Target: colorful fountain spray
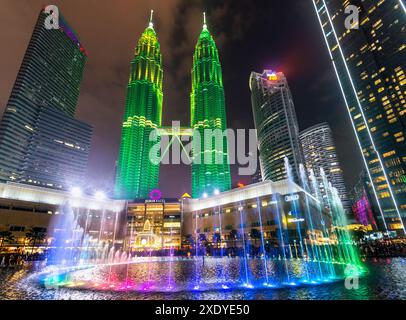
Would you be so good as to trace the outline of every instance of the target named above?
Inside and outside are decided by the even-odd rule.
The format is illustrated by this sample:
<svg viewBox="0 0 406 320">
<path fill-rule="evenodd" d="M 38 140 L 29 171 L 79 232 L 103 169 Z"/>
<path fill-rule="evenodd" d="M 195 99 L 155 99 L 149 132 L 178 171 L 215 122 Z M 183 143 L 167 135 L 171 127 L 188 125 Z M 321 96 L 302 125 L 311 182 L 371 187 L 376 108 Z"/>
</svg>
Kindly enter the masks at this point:
<svg viewBox="0 0 406 320">
<path fill-rule="evenodd" d="M 336 188 L 332 187 L 331 183 L 329 183 L 325 174 L 324 170 L 320 169 L 320 173 L 323 183 L 325 191 L 326 189 L 327 200 L 333 220 L 333 230 L 335 234 L 337 243 L 336 247 L 340 258 L 340 262 L 352 267 L 346 270 L 353 270 L 351 273 L 361 273 L 363 269 L 359 257 L 354 241 L 352 240 L 346 227 L 348 224 L 346 214 Z M 347 272 L 351 271 L 344 271 Z"/>
<path fill-rule="evenodd" d="M 301 189 L 295 189 L 289 162 L 285 159 L 285 166 L 288 178 L 284 183 L 287 191 L 283 195 L 270 190 L 268 198 L 251 198 L 250 207 L 243 201 L 236 202 L 236 211 L 227 210 L 221 205 L 215 205 L 212 210 L 214 224 L 213 237 L 207 235 L 203 214 L 200 210 L 193 213 L 193 233 L 189 245 L 192 257 L 176 257 L 172 242 L 169 249 L 163 249 L 156 257 L 153 253 L 152 246 L 146 249 L 144 256 L 132 258 L 131 251 L 118 247 L 116 241 L 117 231 L 120 227 L 118 213 L 108 216 L 104 210 L 101 218 L 100 229 L 95 238 L 89 235 L 90 225 L 95 222 L 89 210 L 83 215 L 67 204 L 62 208 L 63 214 L 58 217 L 55 249 L 49 260 L 50 267 L 44 272 L 43 279 L 45 285 L 102 290 L 167 291 L 192 290 L 231 290 L 235 288 L 253 289 L 260 288 L 290 287 L 301 285 L 317 285 L 331 281 L 337 281 L 348 275 L 361 274 L 365 271 L 360 262 L 356 248 L 348 232 L 346 216 L 336 189 L 331 186 L 322 170 L 320 178 L 316 178 L 312 171 L 308 177 L 304 166 L 300 166 Z M 224 225 L 227 214 L 232 215 L 238 227 L 232 240 L 226 238 Z M 113 239 L 109 241 L 103 240 L 109 218 L 113 229 Z M 328 198 L 323 198 L 319 186 L 320 181 Z M 247 228 L 257 229 L 259 234 L 248 233 Z M 134 230 L 130 229 L 130 243 L 134 236 Z M 211 246 L 207 246 L 208 241 L 213 239 Z M 256 225 L 252 224 L 252 219 L 257 220 Z"/>
</svg>

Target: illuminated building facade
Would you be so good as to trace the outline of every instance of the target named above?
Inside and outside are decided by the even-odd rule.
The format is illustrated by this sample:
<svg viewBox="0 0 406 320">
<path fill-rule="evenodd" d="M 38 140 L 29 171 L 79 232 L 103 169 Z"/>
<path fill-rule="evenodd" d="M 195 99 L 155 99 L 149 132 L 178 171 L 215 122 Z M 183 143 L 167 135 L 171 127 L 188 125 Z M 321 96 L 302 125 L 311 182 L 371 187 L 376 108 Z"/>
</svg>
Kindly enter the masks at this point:
<svg viewBox="0 0 406 320">
<path fill-rule="evenodd" d="M 371 226 L 374 230 L 378 229 L 376 221 L 379 215 L 379 209 L 377 206 L 372 190 L 371 184 L 369 180 L 368 176 L 364 170 L 360 175 L 359 179 L 353 188 L 350 192 L 349 196 L 351 201 L 353 215 L 356 222 L 365 226 Z"/>
<path fill-rule="evenodd" d="M 180 247 L 181 243 L 181 203 L 176 199 L 164 199 L 160 200 L 139 200 L 128 202 L 127 207 L 127 221 L 125 246 L 132 251 L 157 250 L 164 249 L 176 249 Z"/>
<path fill-rule="evenodd" d="M 360 13 L 359 23 L 354 22 L 355 29 L 347 29 L 344 23 L 347 17 L 344 10 L 350 1 L 338 0 L 312 0 L 337 77 L 361 152 L 374 195 L 379 209 L 378 224 L 381 230 L 398 230 L 400 234 L 405 232 L 404 221 L 406 214 L 406 145 L 405 138 L 406 112 L 406 39 L 404 35 L 406 31 L 406 14 L 404 2 L 396 0 L 374 1 L 356 1 Z"/>
<path fill-rule="evenodd" d="M 47 15 L 42 11 L 39 16 L 14 85 L 0 125 L 0 181 L 12 181 L 59 189 L 68 189 L 74 184 L 81 183 L 85 175 L 92 132 L 92 127 L 74 118 L 87 55 L 76 34 L 61 14 L 58 29 L 47 30 L 44 25 Z"/>
<path fill-rule="evenodd" d="M 87 167 L 92 135 L 92 126 L 66 115 L 62 111 L 47 108 L 40 111 L 39 115 L 36 122 L 36 127 L 31 139 L 27 152 L 20 181 L 22 183 L 33 184 L 41 186 L 67 190 L 73 186 L 82 185 L 84 177 Z"/>
<path fill-rule="evenodd" d="M 260 157 L 258 152 L 257 159 L 257 167 L 256 171 L 251 177 L 251 183 L 258 183 L 263 181 L 262 179 L 262 175 L 260 163 Z"/>
<path fill-rule="evenodd" d="M 262 174 L 259 166 L 258 168 L 254 175 L 252 175 L 251 179 L 252 183 L 257 183 L 262 182 Z"/>
<path fill-rule="evenodd" d="M 10 231 L 15 239 L 11 242 L 3 245 L 9 249 L 22 248 L 27 252 L 31 252 L 33 244 L 28 241 L 25 234 L 32 228 L 40 228 L 46 235 L 46 239 L 35 246 L 36 250 L 41 250 L 52 247 L 55 238 L 61 230 L 54 223 L 55 218 L 63 214 L 64 206 L 69 203 L 77 219 L 79 225 L 84 229 L 86 233 L 95 239 L 99 239 L 106 243 L 113 243 L 118 246 L 122 245 L 124 236 L 121 228 L 117 227 L 125 224 L 125 212 L 126 202 L 117 200 L 98 200 L 93 197 L 89 196 L 72 197 L 71 193 L 66 191 L 58 190 L 8 182 L 9 183 L 0 183 L 0 231 Z"/>
<path fill-rule="evenodd" d="M 296 184 L 287 180 L 282 180 L 277 182 L 267 181 L 232 190 L 204 199 L 185 199 L 183 204 L 184 210 L 182 228 L 182 233 L 185 237 L 190 234 L 193 238 L 202 234 L 209 242 L 221 241 L 223 246 L 242 246 L 242 240 L 258 246 L 261 241 L 258 237 L 262 227 L 265 243 L 274 244 L 280 242 L 281 234 L 279 230 L 282 230 L 284 240 L 293 243 L 303 236 L 319 243 L 327 241 L 323 235 L 323 228 L 319 214 L 319 205 L 316 199 L 308 194 Z M 331 226 L 332 221 L 329 212 L 323 209 L 320 213 L 326 226 Z M 309 226 L 309 218 L 306 214 L 306 200 L 313 218 L 311 232 Z"/>
<path fill-rule="evenodd" d="M 192 78 L 192 90 L 190 95 L 191 101 L 191 127 L 194 131 L 193 142 L 192 185 L 192 197 L 197 198 L 201 197 L 205 194 L 212 194 L 218 191 L 225 191 L 231 189 L 231 179 L 228 152 L 228 145 L 227 136 L 221 136 L 220 143 L 209 133 L 204 130 L 220 130 L 222 134 L 227 128 L 226 121 L 225 100 L 222 75 L 222 71 L 217 48 L 214 40 L 208 29 L 205 20 L 204 25 L 196 46 L 193 59 Z M 211 143 L 211 147 L 208 147 L 208 143 Z"/>
<path fill-rule="evenodd" d="M 344 208 L 349 214 L 351 211 L 351 205 L 348 196 L 346 187 L 344 183 L 343 175 L 337 155 L 336 149 L 330 126 L 326 123 L 321 123 L 305 130 L 300 133 L 300 139 L 302 146 L 305 163 L 307 170 L 313 170 L 316 177 L 320 177 L 320 169 L 323 169 L 328 180 L 338 191 L 339 196 L 342 202 Z M 319 181 L 319 187 L 323 195 L 323 199 L 327 199 L 322 181 Z M 325 205 L 329 205 L 326 202 Z"/>
<path fill-rule="evenodd" d="M 101 200 L 93 196 L 75 196 L 68 192 L 14 183 L 0 183 L 0 231 L 11 231 L 17 240 L 9 247 L 20 247 L 26 245 L 25 233 L 34 227 L 42 228 L 47 235 L 48 242 L 38 244 L 43 250 L 46 246 L 51 247 L 59 232 L 63 232 L 60 224 L 56 223 L 54 218 L 58 219 L 66 214 L 66 208 L 70 208 L 79 226 L 95 241 L 100 241 L 134 255 L 165 250 L 179 250 L 187 242 L 202 234 L 209 241 L 216 244 L 220 239 L 225 247 L 242 246 L 241 237 L 243 233 L 246 240 L 256 246 L 260 243 L 258 236 L 263 229 L 265 242 L 272 246 L 278 243 L 290 243 L 293 247 L 296 243 L 321 244 L 335 240 L 333 235 L 330 239 L 324 229 L 332 226 L 332 215 L 320 206 L 318 200 L 290 180 L 274 182 L 267 181 L 238 188 L 205 198 L 193 199 L 186 193 L 181 199 L 137 200 L 132 201 L 107 199 Z"/>
<path fill-rule="evenodd" d="M 250 78 L 250 86 L 253 112 L 258 141 L 258 146 L 260 157 L 260 163 L 263 180 L 279 181 L 287 178 L 285 167 L 284 158 L 287 157 L 292 168 L 293 180 L 299 182 L 299 164 L 304 164 L 304 160 L 299 137 L 299 129 L 292 97 L 286 78 L 282 72 L 276 73 L 270 70 L 266 70 L 261 74 L 253 72 Z"/>
<path fill-rule="evenodd" d="M 123 124 L 120 150 L 116 173 L 115 198 L 131 200 L 142 198 L 148 198 L 149 193 L 158 186 L 159 172 L 159 163 L 150 162 L 150 149 L 160 140 L 150 141 L 150 135 L 161 126 L 162 114 L 163 93 L 162 88 L 163 80 L 162 57 L 158 39 L 151 20 L 149 25 L 142 34 L 135 49 L 135 54 L 131 64 L 131 70 L 128 85 Z"/>
<path fill-rule="evenodd" d="M 231 180 L 228 153 L 228 145 L 227 136 L 222 134 L 227 128 L 226 122 L 225 103 L 221 66 L 215 42 L 209 31 L 205 22 L 197 43 L 193 59 L 191 103 L 191 128 L 181 127 L 178 132 L 166 127 L 162 127 L 163 80 L 162 57 L 157 36 L 153 26 L 151 12 L 151 19 L 148 27 L 144 32 L 139 40 L 131 66 L 131 72 L 127 90 L 127 95 L 120 150 L 116 173 L 115 198 L 130 200 L 148 198 L 151 191 L 158 187 L 160 161 L 166 156 L 170 146 L 177 140 L 182 144 L 182 138 L 192 139 L 192 196 L 196 198 L 231 189 Z M 160 141 L 162 137 L 171 138 L 169 145 L 162 154 L 160 150 L 155 151 L 156 161 L 150 158 L 150 153 Z M 219 130 L 221 135 L 221 142 L 219 146 L 215 130 Z"/>
</svg>

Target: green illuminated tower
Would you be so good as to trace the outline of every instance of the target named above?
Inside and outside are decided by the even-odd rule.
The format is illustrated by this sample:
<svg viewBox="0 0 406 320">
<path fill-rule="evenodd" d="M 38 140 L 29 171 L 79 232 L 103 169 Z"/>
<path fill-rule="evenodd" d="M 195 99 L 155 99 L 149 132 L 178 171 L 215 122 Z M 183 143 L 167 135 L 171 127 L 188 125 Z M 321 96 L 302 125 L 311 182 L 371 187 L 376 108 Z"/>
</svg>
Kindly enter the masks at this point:
<svg viewBox="0 0 406 320">
<path fill-rule="evenodd" d="M 204 16 L 204 25 L 195 49 L 192 73 L 191 114 L 191 126 L 194 130 L 193 141 L 192 188 L 192 197 L 197 198 L 207 195 L 211 195 L 219 191 L 225 191 L 231 188 L 230 168 L 229 163 L 227 137 L 222 135 L 218 140 L 205 129 L 218 130 L 223 131 L 227 129 L 225 107 L 225 101 L 221 67 L 217 48 L 214 40 L 207 27 L 205 14 Z"/>
<path fill-rule="evenodd" d="M 151 190 L 158 186 L 159 170 L 159 164 L 155 164 L 150 161 L 149 153 L 155 142 L 149 140 L 150 135 L 153 130 L 161 126 L 163 95 L 162 86 L 163 80 L 162 59 L 159 42 L 152 21 L 152 11 L 149 25 L 142 34 L 135 51 L 135 56 L 131 63 L 131 70 L 128 85 L 119 158 L 117 166 L 115 190 L 115 196 L 119 199 L 132 199 L 147 198 Z"/>
</svg>

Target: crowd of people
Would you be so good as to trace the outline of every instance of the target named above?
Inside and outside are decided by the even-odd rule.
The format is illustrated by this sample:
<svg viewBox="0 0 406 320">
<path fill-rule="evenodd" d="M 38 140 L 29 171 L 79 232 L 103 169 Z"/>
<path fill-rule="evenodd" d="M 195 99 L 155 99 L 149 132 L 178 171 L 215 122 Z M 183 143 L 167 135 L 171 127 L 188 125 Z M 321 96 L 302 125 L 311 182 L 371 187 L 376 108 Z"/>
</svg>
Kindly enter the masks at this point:
<svg viewBox="0 0 406 320">
<path fill-rule="evenodd" d="M 377 240 L 361 241 L 358 245 L 362 258 L 367 258 L 406 257 L 406 241 L 383 239 Z M 47 259 L 47 252 L 39 253 L 33 253 L 20 251 L 16 250 L 11 252 L 0 252 L 0 268 L 10 268 L 22 266 L 27 262 L 40 261 Z M 132 252 L 131 257 L 159 256 L 166 256 L 170 255 L 177 256 L 190 257 L 194 255 L 196 251 L 189 249 L 184 250 L 161 250 Z M 239 249 L 233 248 L 225 248 L 221 255 L 226 255 L 231 257 L 240 256 L 243 254 Z M 220 248 L 211 248 L 198 253 L 201 255 L 210 255 L 215 256 L 220 255 Z M 254 257 L 257 255 L 249 249 L 249 254 Z M 273 256 L 272 253 L 267 250 L 267 255 Z"/>
<path fill-rule="evenodd" d="M 0 268 L 5 268 L 23 266 L 25 262 L 40 261 L 44 260 L 46 258 L 46 254 L 44 253 L 24 253 L 20 251 L 17 251 L 13 252 L 6 252 L 0 253 Z"/>
<path fill-rule="evenodd" d="M 367 258 L 374 257 L 406 257 L 406 241 L 400 241 L 386 240 L 376 240 L 372 241 L 362 242 L 359 245 L 361 255 Z"/>
</svg>

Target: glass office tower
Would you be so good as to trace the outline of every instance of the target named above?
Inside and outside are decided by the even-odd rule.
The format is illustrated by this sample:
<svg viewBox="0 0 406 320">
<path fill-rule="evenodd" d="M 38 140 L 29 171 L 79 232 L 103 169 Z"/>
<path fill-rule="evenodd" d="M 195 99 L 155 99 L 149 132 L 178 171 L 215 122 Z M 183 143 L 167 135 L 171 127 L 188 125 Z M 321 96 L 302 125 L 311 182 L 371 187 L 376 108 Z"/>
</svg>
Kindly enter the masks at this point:
<svg viewBox="0 0 406 320">
<path fill-rule="evenodd" d="M 351 121 L 373 189 L 374 196 L 376 197 L 380 213 L 377 221 L 381 230 L 396 230 L 400 233 L 405 233 L 404 221 L 406 214 L 406 147 L 405 136 L 406 114 L 406 36 L 406 14 L 404 4 L 398 0 L 375 1 L 371 0 L 354 1 L 359 10 L 359 21 L 353 21 L 352 28 L 346 29 L 345 22 L 348 17 L 344 10 L 350 3 L 346 0 L 312 0 L 318 19 L 340 86 Z"/>
<path fill-rule="evenodd" d="M 227 136 L 220 136 L 227 128 L 226 119 L 225 100 L 221 64 L 220 64 L 218 51 L 214 40 L 207 27 L 206 21 L 204 21 L 203 29 L 197 42 L 193 59 L 192 78 L 191 105 L 191 127 L 194 131 L 193 142 L 192 187 L 192 197 L 196 198 L 231 189 L 231 179 L 228 152 L 228 143 Z M 219 134 L 217 138 L 211 135 L 210 130 L 216 130 Z"/>
<path fill-rule="evenodd" d="M 58 29 L 47 30 L 44 24 L 47 14 L 42 11 L 39 16 L 4 113 L 0 126 L 0 180 L 26 183 L 46 187 L 67 189 L 73 184 L 81 183 L 86 169 L 92 132 L 92 127 L 74 118 L 87 55 L 77 36 L 61 14 Z"/>
<path fill-rule="evenodd" d="M 36 126 L 29 145 L 22 170 L 23 174 L 21 178 L 20 182 L 30 184 L 59 189 L 67 189 L 74 186 L 81 186 L 86 172 L 88 161 L 88 155 L 90 151 L 92 132 L 92 127 L 85 123 L 77 120 L 56 109 L 44 108 L 40 113 L 36 122 Z"/>
<path fill-rule="evenodd" d="M 306 170 L 313 170 L 316 177 L 320 177 L 320 169 L 323 169 L 329 182 L 336 188 L 341 201 L 345 210 L 349 213 L 351 212 L 351 206 L 344 181 L 342 170 L 338 158 L 335 144 L 330 126 L 326 123 L 321 123 L 305 130 L 300 133 L 300 139 L 302 146 L 305 162 Z M 327 198 L 322 181 L 320 179 L 319 184 L 323 197 L 327 200 Z"/>
<path fill-rule="evenodd" d="M 287 178 L 284 160 L 286 156 L 292 169 L 293 180 L 299 184 L 299 165 L 305 163 L 299 137 L 299 129 L 293 99 L 286 78 L 282 72 L 276 73 L 270 70 L 265 70 L 262 74 L 253 72 L 250 78 L 250 86 L 253 112 L 258 141 L 258 146 L 260 158 L 260 163 L 263 180 L 279 181 Z"/>
</svg>

